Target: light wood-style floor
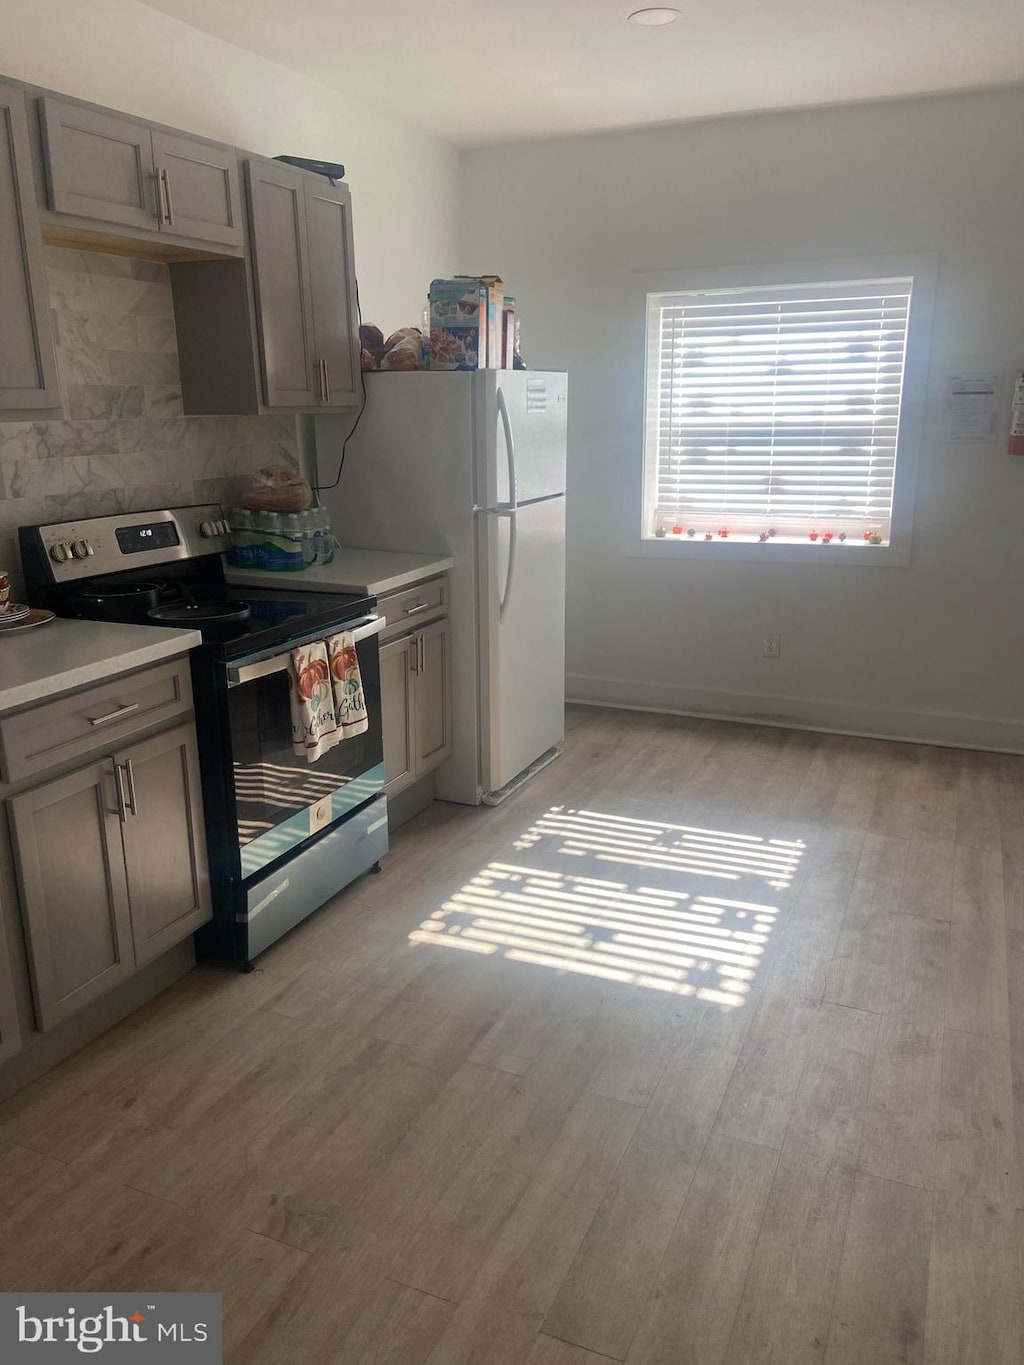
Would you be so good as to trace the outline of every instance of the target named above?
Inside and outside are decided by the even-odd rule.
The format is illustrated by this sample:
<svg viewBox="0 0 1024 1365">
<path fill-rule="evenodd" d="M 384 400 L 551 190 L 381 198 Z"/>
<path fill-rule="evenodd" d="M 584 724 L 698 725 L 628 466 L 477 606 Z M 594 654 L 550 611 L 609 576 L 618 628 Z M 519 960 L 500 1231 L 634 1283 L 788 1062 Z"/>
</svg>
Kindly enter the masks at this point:
<svg viewBox="0 0 1024 1365">
<path fill-rule="evenodd" d="M 0 1286 L 6 1289 L 217 1289 L 225 1294 L 227 1361 L 239 1365 L 720 1365 L 887 1365 L 1017 1365 L 1021 1358 L 1024 1149 L 1024 759 L 579 707 L 570 711 L 567 754 L 495 812 L 438 806 L 397 837 L 383 876 L 367 878 L 268 953 L 249 978 L 204 968 L 0 1110 Z"/>
</svg>

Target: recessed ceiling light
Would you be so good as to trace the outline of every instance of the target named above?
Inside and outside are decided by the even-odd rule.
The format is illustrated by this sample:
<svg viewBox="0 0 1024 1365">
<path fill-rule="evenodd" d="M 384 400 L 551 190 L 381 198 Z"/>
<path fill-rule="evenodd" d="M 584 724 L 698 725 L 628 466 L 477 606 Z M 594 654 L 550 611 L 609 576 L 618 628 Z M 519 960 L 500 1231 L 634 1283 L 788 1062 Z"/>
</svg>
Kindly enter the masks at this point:
<svg viewBox="0 0 1024 1365">
<path fill-rule="evenodd" d="M 628 17 L 629 21 L 642 26 L 663 26 L 676 21 L 681 15 L 679 11 L 673 8 L 657 7 L 650 7 L 633 12 Z"/>
</svg>

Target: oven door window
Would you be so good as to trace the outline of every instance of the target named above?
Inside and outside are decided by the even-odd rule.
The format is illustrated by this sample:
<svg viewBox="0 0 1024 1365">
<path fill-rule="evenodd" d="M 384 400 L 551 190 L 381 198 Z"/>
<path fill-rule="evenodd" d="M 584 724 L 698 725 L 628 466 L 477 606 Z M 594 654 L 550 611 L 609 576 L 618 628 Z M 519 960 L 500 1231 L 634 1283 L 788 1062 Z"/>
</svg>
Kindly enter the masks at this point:
<svg viewBox="0 0 1024 1365">
<path fill-rule="evenodd" d="M 376 637 L 359 642 L 357 648 L 369 725 L 365 733 L 344 740 L 313 763 L 293 752 L 287 670 L 282 669 L 229 688 L 228 703 L 238 839 L 242 877 L 252 876 L 384 789 L 384 774 L 380 706 L 379 648 Z"/>
</svg>

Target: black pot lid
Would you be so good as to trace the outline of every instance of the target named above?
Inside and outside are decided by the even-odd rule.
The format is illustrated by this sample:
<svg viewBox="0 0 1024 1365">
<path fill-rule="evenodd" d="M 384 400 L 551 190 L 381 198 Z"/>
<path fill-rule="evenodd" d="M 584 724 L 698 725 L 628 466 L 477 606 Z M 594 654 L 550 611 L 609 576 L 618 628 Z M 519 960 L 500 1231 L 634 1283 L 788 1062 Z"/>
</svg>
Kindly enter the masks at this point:
<svg viewBox="0 0 1024 1365">
<path fill-rule="evenodd" d="M 180 603 L 166 605 L 151 609 L 147 614 L 151 619 L 185 624 L 242 621 L 249 617 L 251 610 L 248 604 L 236 601 L 202 601 L 188 604 Z"/>
</svg>

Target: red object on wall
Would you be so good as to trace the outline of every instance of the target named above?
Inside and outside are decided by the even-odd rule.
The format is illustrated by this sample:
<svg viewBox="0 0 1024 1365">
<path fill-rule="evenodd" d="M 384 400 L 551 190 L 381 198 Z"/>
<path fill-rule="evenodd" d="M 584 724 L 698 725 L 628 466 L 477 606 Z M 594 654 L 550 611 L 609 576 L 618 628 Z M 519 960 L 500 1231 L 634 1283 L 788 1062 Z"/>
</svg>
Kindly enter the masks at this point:
<svg viewBox="0 0 1024 1365">
<path fill-rule="evenodd" d="M 1008 453 L 1012 456 L 1024 456 L 1024 370 L 1017 374 L 1015 382 L 1012 402 Z"/>
</svg>

